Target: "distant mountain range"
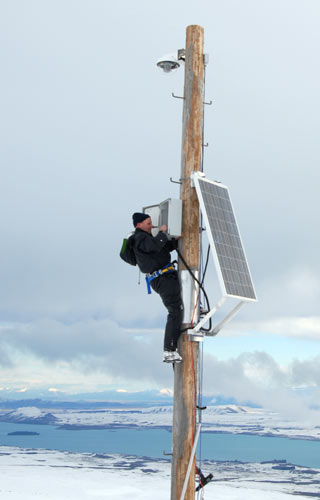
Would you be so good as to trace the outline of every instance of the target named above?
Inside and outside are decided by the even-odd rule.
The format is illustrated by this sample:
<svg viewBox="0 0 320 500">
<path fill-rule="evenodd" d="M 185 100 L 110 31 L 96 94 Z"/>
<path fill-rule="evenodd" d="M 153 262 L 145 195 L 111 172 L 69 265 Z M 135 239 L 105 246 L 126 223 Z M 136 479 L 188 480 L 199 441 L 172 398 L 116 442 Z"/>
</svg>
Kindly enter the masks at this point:
<svg viewBox="0 0 320 500">
<path fill-rule="evenodd" d="M 0 422 L 6 422 L 20 424 L 43 424 L 57 426 L 61 429 L 73 430 L 94 429 L 128 429 L 132 428 L 139 429 L 164 429 L 168 430 L 172 429 L 173 405 L 162 406 L 158 405 L 151 406 L 141 405 L 108 405 L 104 402 L 104 408 L 94 408 L 84 409 L 82 405 L 81 409 L 54 408 L 50 409 L 26 406 L 15 409 L 0 410 Z M 317 422 L 309 423 L 287 418 L 271 410 L 228 404 L 227 405 L 209 406 L 202 413 L 202 432 L 217 433 L 283 437 L 294 439 L 313 440 L 320 441 L 320 431 Z"/>
<path fill-rule="evenodd" d="M 155 406 L 147 408 L 141 406 L 133 408 L 122 406 L 121 408 L 87 409 L 53 409 L 52 413 L 43 408 L 38 408 L 34 406 L 26 406 L 16 409 L 8 411 L 2 411 L 0 415 L 0 422 L 12 423 L 58 425 L 64 428 L 80 429 L 81 428 L 104 428 L 115 425 L 118 427 L 145 426 L 149 426 L 171 427 L 173 408 L 172 406 Z M 215 418 L 222 416 L 247 414 L 250 409 L 245 407 L 234 405 L 207 406 L 207 416 Z M 56 416 L 53 414 L 56 410 Z"/>
<path fill-rule="evenodd" d="M 17 393 L 7 393 L 7 398 L 0 399 L 0 409 L 13 409 L 25 407 L 31 407 L 51 409 L 83 409 L 116 408 L 134 407 L 138 404 L 140 407 L 161 406 L 171 406 L 173 403 L 173 396 L 160 394 L 159 391 L 144 391 L 131 393 L 127 392 L 106 391 L 97 393 L 87 393 L 71 395 L 61 393 L 51 396 L 47 394 L 43 398 L 36 397 L 34 398 L 22 397 L 21 392 L 18 397 Z M 235 399 L 229 398 L 223 398 L 219 396 L 203 396 L 201 405 L 205 406 L 212 405 L 216 406 L 221 405 L 235 405 L 239 404 Z M 257 407 L 245 401 L 244 406 Z M 27 396 L 26 392 L 22 395 Z"/>
</svg>

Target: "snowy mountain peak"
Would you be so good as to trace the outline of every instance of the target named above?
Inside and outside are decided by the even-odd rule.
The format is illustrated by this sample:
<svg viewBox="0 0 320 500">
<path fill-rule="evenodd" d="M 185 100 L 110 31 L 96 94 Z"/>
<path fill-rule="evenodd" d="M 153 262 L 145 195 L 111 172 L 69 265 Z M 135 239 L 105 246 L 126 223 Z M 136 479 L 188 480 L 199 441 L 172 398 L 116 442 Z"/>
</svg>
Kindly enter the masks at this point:
<svg viewBox="0 0 320 500">
<path fill-rule="evenodd" d="M 218 406 L 208 406 L 207 408 L 207 412 L 211 414 L 217 414 L 221 415 L 230 414 L 239 414 L 246 413 L 250 410 L 246 407 L 235 405 L 220 405 Z"/>
<path fill-rule="evenodd" d="M 19 408 L 15 410 L 11 411 L 0 416 L 0 421 L 18 423 L 23 423 L 46 424 L 52 424 L 58 421 L 56 417 L 50 413 L 45 412 L 45 411 L 35 407 L 22 407 L 24 408 Z"/>
</svg>

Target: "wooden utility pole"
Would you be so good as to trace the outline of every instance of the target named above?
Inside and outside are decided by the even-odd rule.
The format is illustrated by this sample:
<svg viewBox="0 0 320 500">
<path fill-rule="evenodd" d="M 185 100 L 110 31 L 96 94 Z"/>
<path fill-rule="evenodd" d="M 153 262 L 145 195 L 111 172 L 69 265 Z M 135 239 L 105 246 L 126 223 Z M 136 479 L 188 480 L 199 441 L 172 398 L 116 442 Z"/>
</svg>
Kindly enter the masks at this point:
<svg viewBox="0 0 320 500">
<path fill-rule="evenodd" d="M 199 239 L 200 227 L 199 204 L 195 190 L 191 185 L 190 175 L 194 171 L 199 171 L 201 167 L 202 147 L 204 84 L 204 57 L 203 53 L 204 33 L 202 26 L 193 25 L 187 27 L 186 34 L 184 99 L 183 118 L 181 175 L 182 183 L 180 195 L 183 203 L 183 216 L 182 227 L 183 235 L 181 251 L 185 260 L 191 269 L 197 274 L 199 269 Z M 180 339 L 180 349 L 183 359 L 181 364 L 175 364 L 174 373 L 174 406 L 172 436 L 172 467 L 171 500 L 180 500 L 193 446 L 196 433 L 196 418 L 197 384 L 199 349 L 199 343 L 190 340 L 188 334 L 183 334 Z M 185 495 L 185 500 L 194 500 L 195 494 L 195 460 L 194 458 Z M 188 327 L 192 320 L 185 318 L 183 328 Z M 197 309 L 196 298 L 191 309 Z"/>
</svg>

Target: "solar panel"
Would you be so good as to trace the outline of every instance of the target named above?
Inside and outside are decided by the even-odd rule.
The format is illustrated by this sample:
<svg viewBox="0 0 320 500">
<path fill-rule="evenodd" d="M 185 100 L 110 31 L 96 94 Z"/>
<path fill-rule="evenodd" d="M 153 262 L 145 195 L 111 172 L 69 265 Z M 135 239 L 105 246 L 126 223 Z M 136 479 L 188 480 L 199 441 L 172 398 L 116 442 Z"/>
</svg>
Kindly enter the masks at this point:
<svg viewBox="0 0 320 500">
<path fill-rule="evenodd" d="M 194 175 L 194 179 L 201 210 L 208 234 L 210 244 L 213 251 L 220 282 L 224 295 L 230 296 L 247 300 L 256 300 L 256 296 L 247 262 L 230 198 L 228 188 L 224 185 L 209 180 L 198 175 Z"/>
</svg>

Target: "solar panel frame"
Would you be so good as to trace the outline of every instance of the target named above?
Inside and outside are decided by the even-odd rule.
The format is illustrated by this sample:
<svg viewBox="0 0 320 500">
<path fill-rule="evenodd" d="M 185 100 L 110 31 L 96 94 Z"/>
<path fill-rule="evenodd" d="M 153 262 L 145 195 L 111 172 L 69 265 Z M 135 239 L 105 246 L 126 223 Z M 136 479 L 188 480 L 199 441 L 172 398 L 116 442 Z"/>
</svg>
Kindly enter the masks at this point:
<svg viewBox="0 0 320 500">
<path fill-rule="evenodd" d="M 199 201 L 201 211 L 207 231 L 208 238 L 213 256 L 222 292 L 225 297 L 230 297 L 246 301 L 257 301 L 256 295 L 238 226 L 227 186 L 218 182 L 209 180 L 203 174 L 196 172 L 193 178 Z"/>
</svg>

